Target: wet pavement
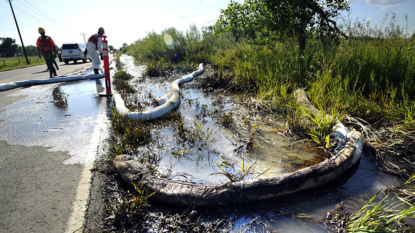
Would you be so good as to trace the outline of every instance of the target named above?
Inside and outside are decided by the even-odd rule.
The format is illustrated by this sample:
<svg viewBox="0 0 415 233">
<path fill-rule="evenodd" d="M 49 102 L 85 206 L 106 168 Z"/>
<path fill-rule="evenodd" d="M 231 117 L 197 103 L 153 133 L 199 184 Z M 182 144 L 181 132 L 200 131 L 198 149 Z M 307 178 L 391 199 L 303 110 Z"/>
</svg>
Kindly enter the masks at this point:
<svg viewBox="0 0 415 233">
<path fill-rule="evenodd" d="M 0 197 L 0 232 L 64 232 L 68 230 L 69 218 L 78 223 L 83 220 L 83 215 L 79 216 L 74 220 L 72 216 L 78 205 L 83 205 L 86 209 L 85 196 L 90 189 L 79 191 L 80 184 L 89 183 L 84 178 L 86 164 L 91 164 L 99 155 L 100 147 L 108 134 L 107 104 L 107 97 L 99 97 L 97 93 L 104 90 L 104 79 L 80 81 L 33 86 L 0 92 L 0 178 Z M 90 68 L 75 75 L 88 75 L 94 73 Z M 84 202 L 80 203 L 80 192 L 82 197 Z"/>
</svg>

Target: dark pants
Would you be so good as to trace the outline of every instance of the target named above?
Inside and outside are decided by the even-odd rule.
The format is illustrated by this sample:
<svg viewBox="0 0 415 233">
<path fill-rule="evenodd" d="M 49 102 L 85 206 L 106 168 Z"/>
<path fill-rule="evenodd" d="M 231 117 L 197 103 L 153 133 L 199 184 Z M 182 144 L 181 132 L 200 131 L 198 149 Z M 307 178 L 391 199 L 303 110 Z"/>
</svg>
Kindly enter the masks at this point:
<svg viewBox="0 0 415 233">
<path fill-rule="evenodd" d="M 54 57 L 52 51 L 42 51 L 43 56 L 46 62 L 47 66 L 49 70 L 50 75 L 51 75 L 56 72 L 54 67 L 53 65 L 54 61 Z"/>
</svg>

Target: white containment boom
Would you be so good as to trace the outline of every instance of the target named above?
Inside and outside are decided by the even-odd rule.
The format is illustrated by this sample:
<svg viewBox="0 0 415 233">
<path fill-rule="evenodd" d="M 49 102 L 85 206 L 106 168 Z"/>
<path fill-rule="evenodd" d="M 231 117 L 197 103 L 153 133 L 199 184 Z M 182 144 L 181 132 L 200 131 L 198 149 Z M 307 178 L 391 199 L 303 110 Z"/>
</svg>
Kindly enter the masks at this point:
<svg viewBox="0 0 415 233">
<path fill-rule="evenodd" d="M 166 94 L 159 99 L 159 106 L 155 108 L 142 112 L 130 112 L 128 108 L 126 108 L 124 101 L 119 93 L 114 93 L 113 97 L 113 101 L 115 104 L 116 109 L 119 113 L 125 117 L 127 117 L 132 120 L 140 121 L 144 121 L 159 118 L 171 111 L 179 105 L 180 101 L 180 95 L 179 91 L 180 91 L 179 85 L 183 83 L 192 81 L 194 77 L 195 77 L 205 71 L 203 65 L 204 64 L 200 64 L 197 70 L 176 80 L 172 84 L 172 91 Z"/>
</svg>

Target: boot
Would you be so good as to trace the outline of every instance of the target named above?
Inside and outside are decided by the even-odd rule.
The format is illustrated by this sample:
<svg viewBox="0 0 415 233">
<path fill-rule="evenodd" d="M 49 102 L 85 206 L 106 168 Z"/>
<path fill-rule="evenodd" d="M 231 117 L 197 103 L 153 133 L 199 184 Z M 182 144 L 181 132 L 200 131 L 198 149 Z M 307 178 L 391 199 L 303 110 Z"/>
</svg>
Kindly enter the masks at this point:
<svg viewBox="0 0 415 233">
<path fill-rule="evenodd" d="M 53 69 L 54 76 L 57 76 L 56 69 Z"/>
<path fill-rule="evenodd" d="M 94 69 L 94 74 L 99 74 L 99 69 Z"/>
</svg>

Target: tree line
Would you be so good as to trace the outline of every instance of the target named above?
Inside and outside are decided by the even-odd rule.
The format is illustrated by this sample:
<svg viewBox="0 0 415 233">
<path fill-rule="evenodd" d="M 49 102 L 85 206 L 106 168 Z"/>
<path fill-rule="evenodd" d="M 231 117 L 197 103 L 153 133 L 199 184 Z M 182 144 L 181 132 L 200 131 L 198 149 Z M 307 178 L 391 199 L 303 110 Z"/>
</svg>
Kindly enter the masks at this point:
<svg viewBox="0 0 415 233">
<path fill-rule="evenodd" d="M 1 41 L 0 48 L 0 56 L 3 57 L 8 57 L 23 56 L 23 49 L 21 45 L 16 44 L 16 40 L 8 37 L 2 38 L 4 37 L 0 37 L 0 43 Z M 37 56 L 37 47 L 33 45 L 29 45 L 24 47 L 28 56 Z"/>
</svg>

